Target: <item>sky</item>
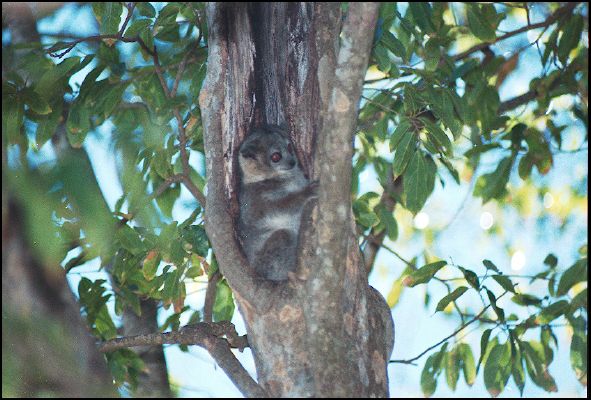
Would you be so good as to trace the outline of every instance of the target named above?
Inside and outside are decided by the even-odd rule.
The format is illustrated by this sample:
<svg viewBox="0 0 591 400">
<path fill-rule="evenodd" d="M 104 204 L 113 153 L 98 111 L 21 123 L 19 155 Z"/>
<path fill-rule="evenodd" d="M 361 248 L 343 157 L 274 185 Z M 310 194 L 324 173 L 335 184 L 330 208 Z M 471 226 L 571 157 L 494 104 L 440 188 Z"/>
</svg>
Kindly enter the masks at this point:
<svg viewBox="0 0 591 400">
<path fill-rule="evenodd" d="M 558 207 L 565 207 L 569 201 L 569 189 L 588 174 L 587 151 L 555 155 L 555 167 L 545 176 L 540 176 L 535 170 L 533 180 L 549 188 L 551 194 L 542 198 L 533 197 L 529 211 L 523 217 L 492 202 L 482 205 L 480 199 L 472 197 L 470 182 L 463 181 L 458 186 L 447 176 L 445 189 L 439 182 L 421 213 L 413 219 L 407 211 L 398 208 L 396 215 L 404 239 L 385 243 L 407 259 L 411 259 L 425 248 L 425 229 L 432 229 L 436 234 L 431 254 L 447 261 L 483 272 L 482 259 L 490 259 L 505 273 L 534 274 L 542 268 L 544 258 L 550 252 L 556 253 L 561 269 L 570 266 L 577 257 L 576 251 L 581 244 L 586 243 L 587 231 L 587 207 L 572 210 L 572 221 L 563 232 L 559 228 L 561 221 L 552 212 Z M 447 293 L 445 288 L 429 285 L 432 296 L 430 307 L 424 308 L 424 285 L 404 290 L 399 303 L 392 311 L 396 327 L 396 342 L 391 359 L 405 359 L 415 356 L 456 329 L 459 321 L 442 313 L 434 313 L 436 301 Z M 177 346 L 165 346 L 165 353 L 171 380 L 178 388 L 181 397 L 242 397 L 239 392 L 205 350 L 192 345 L 188 353 L 181 352 Z M 112 208 L 123 192 L 116 173 L 116 157 L 110 145 L 110 125 L 106 122 L 97 132 L 88 136 L 84 145 L 87 150 L 107 203 Z M 527 379 L 525 397 L 586 397 L 586 390 L 578 382 L 570 366 L 568 347 L 571 338 L 565 328 L 556 331 L 563 347 L 559 348 L 550 369 L 558 384 L 558 393 L 550 394 L 535 386 Z M 427 356 L 418 361 L 418 366 L 395 364 L 388 366 L 391 397 L 423 397 L 420 388 L 420 375 Z M 40 20 L 39 27 L 40 32 L 58 32 L 63 30 L 82 35 L 95 33 L 95 23 L 89 13 L 74 13 L 69 5 L 54 16 Z M 369 283 L 386 297 L 394 281 L 403 271 L 404 263 L 383 249 L 378 255 Z M 517 70 L 502 86 L 501 101 L 526 92 L 530 76 L 539 73 L 539 59 L 535 48 L 530 48 Z M 481 373 L 473 387 L 469 388 L 461 377 L 455 392 L 451 392 L 441 376 L 435 397 L 488 397 Z M 569 113 L 563 113 L 563 123 L 569 124 L 565 149 L 576 149 L 581 145 L 585 127 Z M 69 274 L 70 285 L 75 290 L 81 277 L 86 276 L 93 280 L 106 277 L 103 272 L 97 272 L 99 262 L 90 262 Z M 187 303 L 195 309 L 201 309 L 203 305 L 205 282 L 187 284 Z M 191 212 L 192 197 L 183 186 L 180 200 L 175 204 L 173 215 L 176 220 L 184 220 Z M 374 171 L 370 167 L 360 176 L 361 192 L 380 191 Z M 478 355 L 481 330 L 469 328 L 459 336 L 473 347 L 474 354 Z M 252 376 L 256 376 L 251 353 L 247 348 L 244 353 L 234 352 Z M 499 157 L 498 153 L 484 156 L 481 174 L 495 167 Z M 509 52 L 529 38 L 524 34 L 504 44 Z M 500 397 L 515 397 L 520 393 L 511 380 Z M 572 99 L 565 95 L 555 101 L 554 107 L 567 109 Z M 517 190 L 526 189 L 514 170 L 510 185 Z M 202 157 L 192 153 L 190 162 L 197 170 L 202 171 Z M 239 333 L 245 333 L 244 325 L 237 311 L 233 320 Z M 158 322 L 163 323 L 173 311 L 160 309 Z M 466 296 L 459 300 L 461 306 L 468 306 L 477 299 Z M 81 82 L 89 67 L 76 75 L 70 83 Z M 501 23 L 500 29 L 511 30 L 515 20 Z M 502 229 L 502 236 L 489 236 L 489 229 Z M 49 157 L 51 152 L 45 147 L 37 157 Z M 501 299 L 499 306 L 504 307 L 506 299 Z M 531 19 L 539 18 L 535 9 Z M 188 315 L 180 321 L 186 323 Z"/>
</svg>

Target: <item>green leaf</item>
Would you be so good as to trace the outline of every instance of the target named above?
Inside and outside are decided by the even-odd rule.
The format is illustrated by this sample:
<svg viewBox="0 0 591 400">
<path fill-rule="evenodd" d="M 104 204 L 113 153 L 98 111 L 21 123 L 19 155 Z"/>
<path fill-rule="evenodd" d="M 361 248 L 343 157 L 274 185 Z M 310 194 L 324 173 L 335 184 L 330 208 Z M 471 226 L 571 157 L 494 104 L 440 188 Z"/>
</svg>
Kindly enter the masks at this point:
<svg viewBox="0 0 591 400">
<path fill-rule="evenodd" d="M 386 300 L 389 307 L 392 308 L 397 304 L 400 298 L 402 291 L 404 287 L 402 283 L 404 278 L 410 270 L 408 266 L 403 273 L 394 281 L 390 290 L 388 293 Z"/>
<path fill-rule="evenodd" d="M 456 94 L 446 89 L 432 88 L 428 90 L 428 96 L 425 100 L 430 103 L 432 110 L 436 115 L 452 133 L 455 139 L 457 139 L 461 133 L 463 124 L 457 116 L 454 109 L 454 102 L 457 101 Z M 437 64 L 439 61 L 439 57 L 437 57 Z"/>
<path fill-rule="evenodd" d="M 464 277 L 466 280 L 474 289 L 479 290 L 480 288 L 480 283 L 477 275 L 473 271 L 466 269 L 462 267 L 458 267 L 461 271 L 463 273 Z"/>
<path fill-rule="evenodd" d="M 478 361 L 476 373 L 477 373 L 480 368 L 482 361 L 487 353 L 487 349 L 492 329 L 486 329 L 483 333 L 481 337 L 480 346 L 481 344 L 479 360 Z"/>
<path fill-rule="evenodd" d="M 396 152 L 393 163 L 393 173 L 395 177 L 400 176 L 404 171 L 413 154 L 416 150 L 416 138 L 414 133 L 409 132 L 404 135 L 396 147 Z"/>
<path fill-rule="evenodd" d="M 552 51 L 556 51 L 556 44 L 558 36 L 559 30 L 560 29 L 555 29 L 551 34 L 549 37 L 548 41 L 545 42 L 544 47 L 545 45 L 544 52 L 542 58 L 542 65 L 545 66 Z"/>
<path fill-rule="evenodd" d="M 2 128 L 3 136 L 5 133 L 9 144 L 15 144 L 23 141 L 24 137 L 21 133 L 21 128 L 23 127 L 24 109 L 24 102 L 17 96 L 6 97 L 5 99 L 3 96 L 2 105 Z"/>
<path fill-rule="evenodd" d="M 584 20 L 583 16 L 579 14 L 576 14 L 569 18 L 568 23 L 564 24 L 564 28 L 562 31 L 562 35 L 559 41 L 558 46 L 557 54 L 560 61 L 565 64 L 572 49 L 576 48 L 580 40 L 584 25 Z"/>
<path fill-rule="evenodd" d="M 393 212 L 389 212 L 383 207 L 375 207 L 378 208 L 378 215 L 381 223 L 383 223 L 386 229 L 387 235 L 390 240 L 395 241 L 398 236 L 398 226 L 395 218 Z"/>
<path fill-rule="evenodd" d="M 512 357 L 511 374 L 516 385 L 520 389 L 520 394 L 522 397 L 525 384 L 525 372 L 523 364 L 523 359 L 521 351 L 516 348 L 514 355 L 512 352 Z"/>
<path fill-rule="evenodd" d="M 152 19 L 136 19 L 133 23 L 129 25 L 125 32 L 124 36 L 130 38 L 134 38 L 144 31 L 149 30 L 152 23 Z M 136 3 L 139 4 L 150 4 L 148 3 Z"/>
<path fill-rule="evenodd" d="M 501 322 L 504 322 L 505 319 L 504 310 L 496 305 L 496 298 L 492 292 L 490 290 L 486 289 L 487 295 L 489 299 L 490 303 L 490 304 Z"/>
<path fill-rule="evenodd" d="M 463 294 L 468 290 L 468 288 L 464 286 L 460 286 L 450 293 L 441 299 L 437 305 L 436 310 L 436 312 L 441 311 L 442 311 L 446 308 L 448 304 L 456 300 Z"/>
<path fill-rule="evenodd" d="M 416 270 L 408 276 L 403 280 L 403 285 L 409 287 L 413 287 L 422 283 L 426 283 L 443 267 L 448 263 L 443 260 L 440 261 L 434 262 L 426 265 Z"/>
<path fill-rule="evenodd" d="M 406 59 L 406 50 L 404 46 L 401 41 L 394 36 L 390 31 L 384 31 L 381 40 L 385 47 L 389 49 L 393 54 L 399 57 L 404 60 Z"/>
<path fill-rule="evenodd" d="M 103 120 L 107 118 L 114 112 L 121 102 L 123 94 L 130 83 L 127 82 L 107 86 L 104 91 L 101 95 L 101 99 L 97 103 L 95 108 L 93 111 L 97 114 L 102 116 Z"/>
<path fill-rule="evenodd" d="M 587 321 L 582 317 L 580 316 L 571 320 L 571 324 L 573 328 L 573 334 L 570 349 L 570 357 L 571 365 L 579 381 L 583 386 L 587 386 L 587 335 Z"/>
<path fill-rule="evenodd" d="M 511 353 L 509 341 L 508 341 L 503 344 L 498 344 L 493 347 L 486 361 L 484 368 L 484 380 L 487 391 L 494 397 L 497 397 L 504 389 L 511 373 Z"/>
<path fill-rule="evenodd" d="M 381 44 L 379 43 L 374 47 L 373 54 L 377 62 L 377 66 L 379 70 L 387 74 L 390 70 L 392 65 L 387 49 Z"/>
<path fill-rule="evenodd" d="M 399 144 L 404 137 L 408 135 L 412 136 L 413 134 L 411 128 L 411 123 L 409 119 L 405 117 L 401 117 L 400 122 L 394 131 L 390 139 L 389 146 L 391 152 L 397 149 Z"/>
<path fill-rule="evenodd" d="M 420 385 L 421 383 L 421 389 L 425 397 L 430 397 L 435 391 L 437 386 L 437 382 L 436 371 L 434 372 L 433 359 L 437 356 L 433 353 L 427 360 L 422 371 Z"/>
<path fill-rule="evenodd" d="M 80 148 L 82 145 L 91 127 L 90 124 L 90 120 L 89 109 L 84 105 L 79 102 L 75 101 L 73 105 L 70 108 L 67 122 L 66 123 L 67 136 L 70 143 L 74 148 Z"/>
<path fill-rule="evenodd" d="M 135 80 L 133 83 L 136 89 L 137 94 L 141 97 L 148 106 L 150 110 L 156 114 L 161 113 L 166 110 L 170 102 L 164 92 L 161 84 L 156 74 L 152 73 Z M 170 115 L 167 114 L 165 118 L 168 122 Z"/>
<path fill-rule="evenodd" d="M 538 386 L 549 392 L 557 392 L 557 387 L 554 378 L 549 373 L 547 369 L 547 363 L 544 356 L 544 349 L 540 343 L 534 340 L 527 342 L 520 342 L 523 350 L 524 357 L 528 373 L 533 382 Z"/>
<path fill-rule="evenodd" d="M 45 96 L 49 96 L 53 93 L 63 93 L 64 79 L 66 79 L 71 72 L 80 65 L 80 57 L 69 57 L 59 64 L 52 67 L 45 72 L 34 87 L 34 91 Z"/>
<path fill-rule="evenodd" d="M 445 366 L 446 380 L 449 388 L 453 391 L 455 391 L 459 378 L 460 368 L 460 364 L 461 360 L 460 355 L 458 351 L 458 347 L 454 347 L 451 351 L 446 354 L 445 362 Z"/>
<path fill-rule="evenodd" d="M 574 297 L 571 303 L 571 306 L 572 310 L 576 310 L 578 308 L 582 307 L 586 309 L 587 309 L 588 305 L 587 288 L 585 288 Z"/>
<path fill-rule="evenodd" d="M 514 286 L 512 282 L 508 277 L 501 275 L 494 275 L 492 276 L 491 276 L 501 287 L 507 291 L 514 293 L 516 293 L 515 290 Z"/>
<path fill-rule="evenodd" d="M 194 279 L 202 275 L 203 273 L 203 271 L 200 266 L 198 266 L 192 265 L 186 272 L 186 274 L 187 278 Z M 192 257 L 195 257 L 195 255 L 192 255 Z"/>
<path fill-rule="evenodd" d="M 437 384 L 437 379 L 441 371 L 441 363 L 444 357 L 445 353 L 448 343 L 446 342 L 442 347 L 440 351 L 431 355 L 427 360 L 421 374 L 421 389 L 423 393 L 426 397 L 429 397 L 435 392 Z"/>
<path fill-rule="evenodd" d="M 471 348 L 468 344 L 464 343 L 460 343 L 457 347 L 465 380 L 468 386 L 472 386 L 476 379 L 476 370 L 474 358 Z"/>
<path fill-rule="evenodd" d="M 22 92 L 22 94 L 24 101 L 30 108 L 34 112 L 41 115 L 45 115 L 51 113 L 52 109 L 47 101 L 43 98 L 31 88 L 25 88 Z"/>
<path fill-rule="evenodd" d="M 492 149 L 501 148 L 500 144 L 496 143 L 487 143 L 489 144 L 477 145 L 475 146 L 470 149 L 464 153 L 465 157 L 469 158 L 473 156 L 481 154 L 488 151 Z"/>
<path fill-rule="evenodd" d="M 406 199 L 405 204 L 406 208 L 414 214 L 421 210 L 434 188 L 435 178 L 437 168 L 434 162 L 430 156 L 425 156 L 422 151 L 416 151 L 408 166 L 407 170 L 405 173 L 403 182 L 404 192 Z"/>
<path fill-rule="evenodd" d="M 447 135 L 440 127 L 424 118 L 420 118 L 424 125 L 427 131 L 427 137 L 430 142 L 442 153 L 448 156 L 452 156 L 452 143 Z"/>
<path fill-rule="evenodd" d="M 179 229 L 183 229 L 193 224 L 198 216 L 201 212 L 203 210 L 198 205 L 188 218 L 179 225 Z"/>
<path fill-rule="evenodd" d="M 53 112 L 38 119 L 37 123 L 36 138 L 36 142 L 37 148 L 41 148 L 55 133 L 60 122 L 62 117 L 62 99 L 60 98 L 53 107 Z"/>
<path fill-rule="evenodd" d="M 213 309 L 213 318 L 215 322 L 224 321 L 230 321 L 234 313 L 234 309 L 235 309 L 232 292 L 225 279 L 223 279 L 217 283 L 216 297 Z"/>
<path fill-rule="evenodd" d="M 541 304 L 541 299 L 533 295 L 523 293 L 525 294 L 517 294 L 512 297 L 512 301 L 518 305 L 527 306 L 533 305 L 536 306 L 540 304 Z"/>
<path fill-rule="evenodd" d="M 487 259 L 485 259 L 484 261 L 483 259 L 483 264 L 486 268 L 494 271 L 495 272 L 500 274 L 501 273 L 497 266 L 491 261 Z"/>
<path fill-rule="evenodd" d="M 172 212 L 175 202 L 179 198 L 181 190 L 180 184 L 176 183 L 167 188 L 164 192 L 159 195 L 156 199 L 158 206 L 164 215 L 168 218 L 172 218 Z"/>
<path fill-rule="evenodd" d="M 544 264 L 549 266 L 552 269 L 556 267 L 558 263 L 558 259 L 557 258 L 554 254 L 551 253 L 547 255 L 547 257 L 543 260 Z"/>
<path fill-rule="evenodd" d="M 137 2 L 136 4 L 136 8 L 140 14 L 142 16 L 152 18 L 156 16 L 156 11 L 152 5 L 148 2 Z"/>
<path fill-rule="evenodd" d="M 161 260 L 161 255 L 157 252 L 153 250 L 149 252 L 143 262 L 142 272 L 144 276 L 147 281 L 151 281 L 155 276 L 159 265 Z"/>
<path fill-rule="evenodd" d="M 114 34 L 118 32 L 123 8 L 122 4 L 118 2 L 106 2 L 102 3 L 92 3 L 95 16 L 100 25 L 100 34 Z"/>
<path fill-rule="evenodd" d="M 481 9 L 480 5 L 468 4 L 467 15 L 468 25 L 473 34 L 480 39 L 486 42 L 493 42 L 496 38 L 496 24 L 494 24 L 495 20 L 489 19 L 484 11 L 484 5 Z M 494 11 L 494 6 L 490 5 L 490 6 Z"/>
<path fill-rule="evenodd" d="M 371 212 L 364 212 L 360 213 L 357 217 L 359 224 L 366 228 L 369 228 L 375 226 L 379 223 L 380 219 L 379 218 L 375 213 L 370 211 Z"/>
<path fill-rule="evenodd" d="M 509 179 L 511 169 L 514 159 L 513 157 L 507 157 L 500 162 L 496 170 L 492 173 L 482 175 L 478 179 L 474 191 L 474 196 L 482 197 L 483 203 L 485 203 L 494 198 L 501 199 L 506 193 L 506 185 Z"/>
<path fill-rule="evenodd" d="M 191 225 L 184 227 L 181 231 L 181 236 L 184 241 L 190 245 L 190 250 L 194 253 L 204 257 L 206 256 L 209 248 L 209 243 L 207 235 L 203 226 L 199 225 Z"/>
<path fill-rule="evenodd" d="M 127 225 L 123 225 L 117 230 L 116 237 L 122 247 L 134 255 L 141 255 L 147 250 L 144 244 L 141 240 L 138 233 L 133 229 Z"/>
<path fill-rule="evenodd" d="M 420 28 L 422 32 L 429 33 L 435 32 L 435 28 L 432 21 L 432 12 L 430 4 L 427 2 L 410 2 L 408 4 L 412 14 L 414 20 Z"/>
<path fill-rule="evenodd" d="M 569 302 L 566 300 L 562 300 L 557 302 L 556 302 L 547 307 L 545 307 L 535 319 L 536 323 L 541 325 L 546 324 L 559 317 L 569 310 Z"/>
<path fill-rule="evenodd" d="M 556 294 L 557 296 L 561 296 L 566 294 L 573 286 L 579 282 L 586 281 L 588 276 L 587 265 L 587 259 L 586 257 L 577 261 L 577 262 L 564 272 L 559 282 L 558 287 Z"/>
<path fill-rule="evenodd" d="M 404 101 L 403 101 L 405 113 L 408 115 L 412 115 L 415 116 L 420 110 L 423 103 L 416 89 L 413 85 L 409 84 L 405 84 L 404 87 Z"/>
</svg>

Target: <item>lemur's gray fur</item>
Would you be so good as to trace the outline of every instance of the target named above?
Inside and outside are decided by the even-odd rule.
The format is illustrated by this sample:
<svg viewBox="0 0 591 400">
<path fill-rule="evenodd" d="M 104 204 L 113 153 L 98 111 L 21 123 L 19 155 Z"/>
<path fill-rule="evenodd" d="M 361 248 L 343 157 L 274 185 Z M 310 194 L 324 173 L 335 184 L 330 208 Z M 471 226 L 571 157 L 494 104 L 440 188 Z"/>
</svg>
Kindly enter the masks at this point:
<svg viewBox="0 0 591 400">
<path fill-rule="evenodd" d="M 278 126 L 271 125 L 252 130 L 241 145 L 239 152 L 239 160 L 241 179 L 238 197 L 240 206 L 239 233 L 247 259 L 258 275 L 266 279 L 276 281 L 286 280 L 290 271 L 295 271 L 302 210 L 309 199 L 316 198 L 317 184 L 309 182 L 299 165 L 293 146 L 286 131 Z"/>
</svg>

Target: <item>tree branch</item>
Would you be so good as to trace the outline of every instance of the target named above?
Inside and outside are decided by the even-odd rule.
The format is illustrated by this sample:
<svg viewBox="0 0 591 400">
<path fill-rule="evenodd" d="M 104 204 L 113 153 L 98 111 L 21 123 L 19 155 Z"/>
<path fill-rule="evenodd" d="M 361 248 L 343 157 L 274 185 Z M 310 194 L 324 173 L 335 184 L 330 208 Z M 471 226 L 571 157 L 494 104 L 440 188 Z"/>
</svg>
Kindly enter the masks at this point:
<svg viewBox="0 0 591 400">
<path fill-rule="evenodd" d="M 378 250 L 382 247 L 382 244 L 386 236 L 386 229 L 378 233 L 377 234 L 375 227 L 371 229 L 371 230 L 367 238 L 367 243 L 363 249 L 363 253 L 366 269 L 368 274 L 370 273 L 373 267 Z M 388 174 L 388 181 L 379 202 L 384 207 L 386 212 L 391 213 L 394 211 L 397 203 L 395 196 L 401 195 L 402 187 L 402 175 L 394 180 L 390 171 Z"/>
<path fill-rule="evenodd" d="M 418 355 L 410 359 L 402 360 L 390 360 L 389 363 L 394 363 L 411 364 L 423 356 L 430 351 L 436 348 L 458 334 L 471 324 L 479 320 L 482 316 L 491 306 L 491 304 L 486 305 L 482 311 L 469 321 L 463 324 L 456 330 L 451 334 L 446 337 L 435 344 L 429 347 Z M 497 298 L 498 300 L 508 292 L 506 291 Z"/>
<path fill-rule="evenodd" d="M 237 348 L 241 351 L 249 345 L 245 336 L 238 336 L 233 324 L 227 321 L 216 323 L 209 323 L 203 322 L 193 325 L 185 326 L 181 330 L 167 333 L 154 333 L 113 339 L 103 343 L 100 347 L 100 352 L 107 352 L 129 347 L 171 344 L 197 345 L 206 349 L 242 393 L 248 397 L 267 397 L 266 393 L 252 378 L 232 353 L 231 347 Z"/>
<path fill-rule="evenodd" d="M 323 282 L 332 282 L 336 285 L 340 285 L 340 277 L 344 272 L 341 267 L 345 266 L 339 261 L 346 259 L 349 235 L 344 233 L 351 231 L 351 201 L 350 197 L 351 177 L 351 160 L 353 153 L 353 135 L 358 113 L 359 101 L 369 56 L 379 5 L 375 3 L 351 3 L 341 36 L 341 44 L 338 54 L 333 86 L 329 98 L 328 108 L 322 117 L 322 127 L 315 158 L 320 180 L 318 208 L 317 235 L 317 247 L 318 265 L 324 266 L 313 273 L 323 277 Z M 333 292 L 327 287 L 326 292 L 339 293 L 338 288 Z"/>
<path fill-rule="evenodd" d="M 557 9 L 547 20 L 534 24 L 529 24 L 523 27 L 505 34 L 496 38 L 493 42 L 487 42 L 476 45 L 463 52 L 458 54 L 453 57 L 453 61 L 459 61 L 478 51 L 486 48 L 491 45 L 528 31 L 539 28 L 547 27 L 551 25 L 564 15 L 572 11 L 578 4 L 578 2 L 567 3 L 564 7 Z"/>
<path fill-rule="evenodd" d="M 189 155 L 186 146 L 187 142 L 186 131 L 184 125 L 183 120 L 177 105 L 173 109 L 173 113 L 177 122 L 177 126 L 179 137 L 179 146 L 182 168 L 182 182 L 204 209 L 206 204 L 206 200 L 204 195 L 190 179 Z M 155 71 L 160 82 L 163 90 L 167 98 L 171 99 L 175 97 L 179 82 L 187 61 L 188 60 L 187 53 L 181 62 L 174 82 L 172 92 L 168 87 L 159 59 L 156 47 L 155 47 L 152 55 L 154 63 Z"/>
</svg>

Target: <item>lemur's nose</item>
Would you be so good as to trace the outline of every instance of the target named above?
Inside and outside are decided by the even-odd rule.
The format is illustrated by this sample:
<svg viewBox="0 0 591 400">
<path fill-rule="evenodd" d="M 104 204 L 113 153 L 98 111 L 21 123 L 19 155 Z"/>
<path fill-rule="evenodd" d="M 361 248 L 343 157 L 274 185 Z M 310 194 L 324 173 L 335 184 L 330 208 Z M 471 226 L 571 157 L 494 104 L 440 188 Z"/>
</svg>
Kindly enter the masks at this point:
<svg viewBox="0 0 591 400">
<path fill-rule="evenodd" d="M 294 167 L 296 163 L 296 161 L 292 159 L 291 161 L 290 159 L 289 165 L 290 167 Z"/>
</svg>

